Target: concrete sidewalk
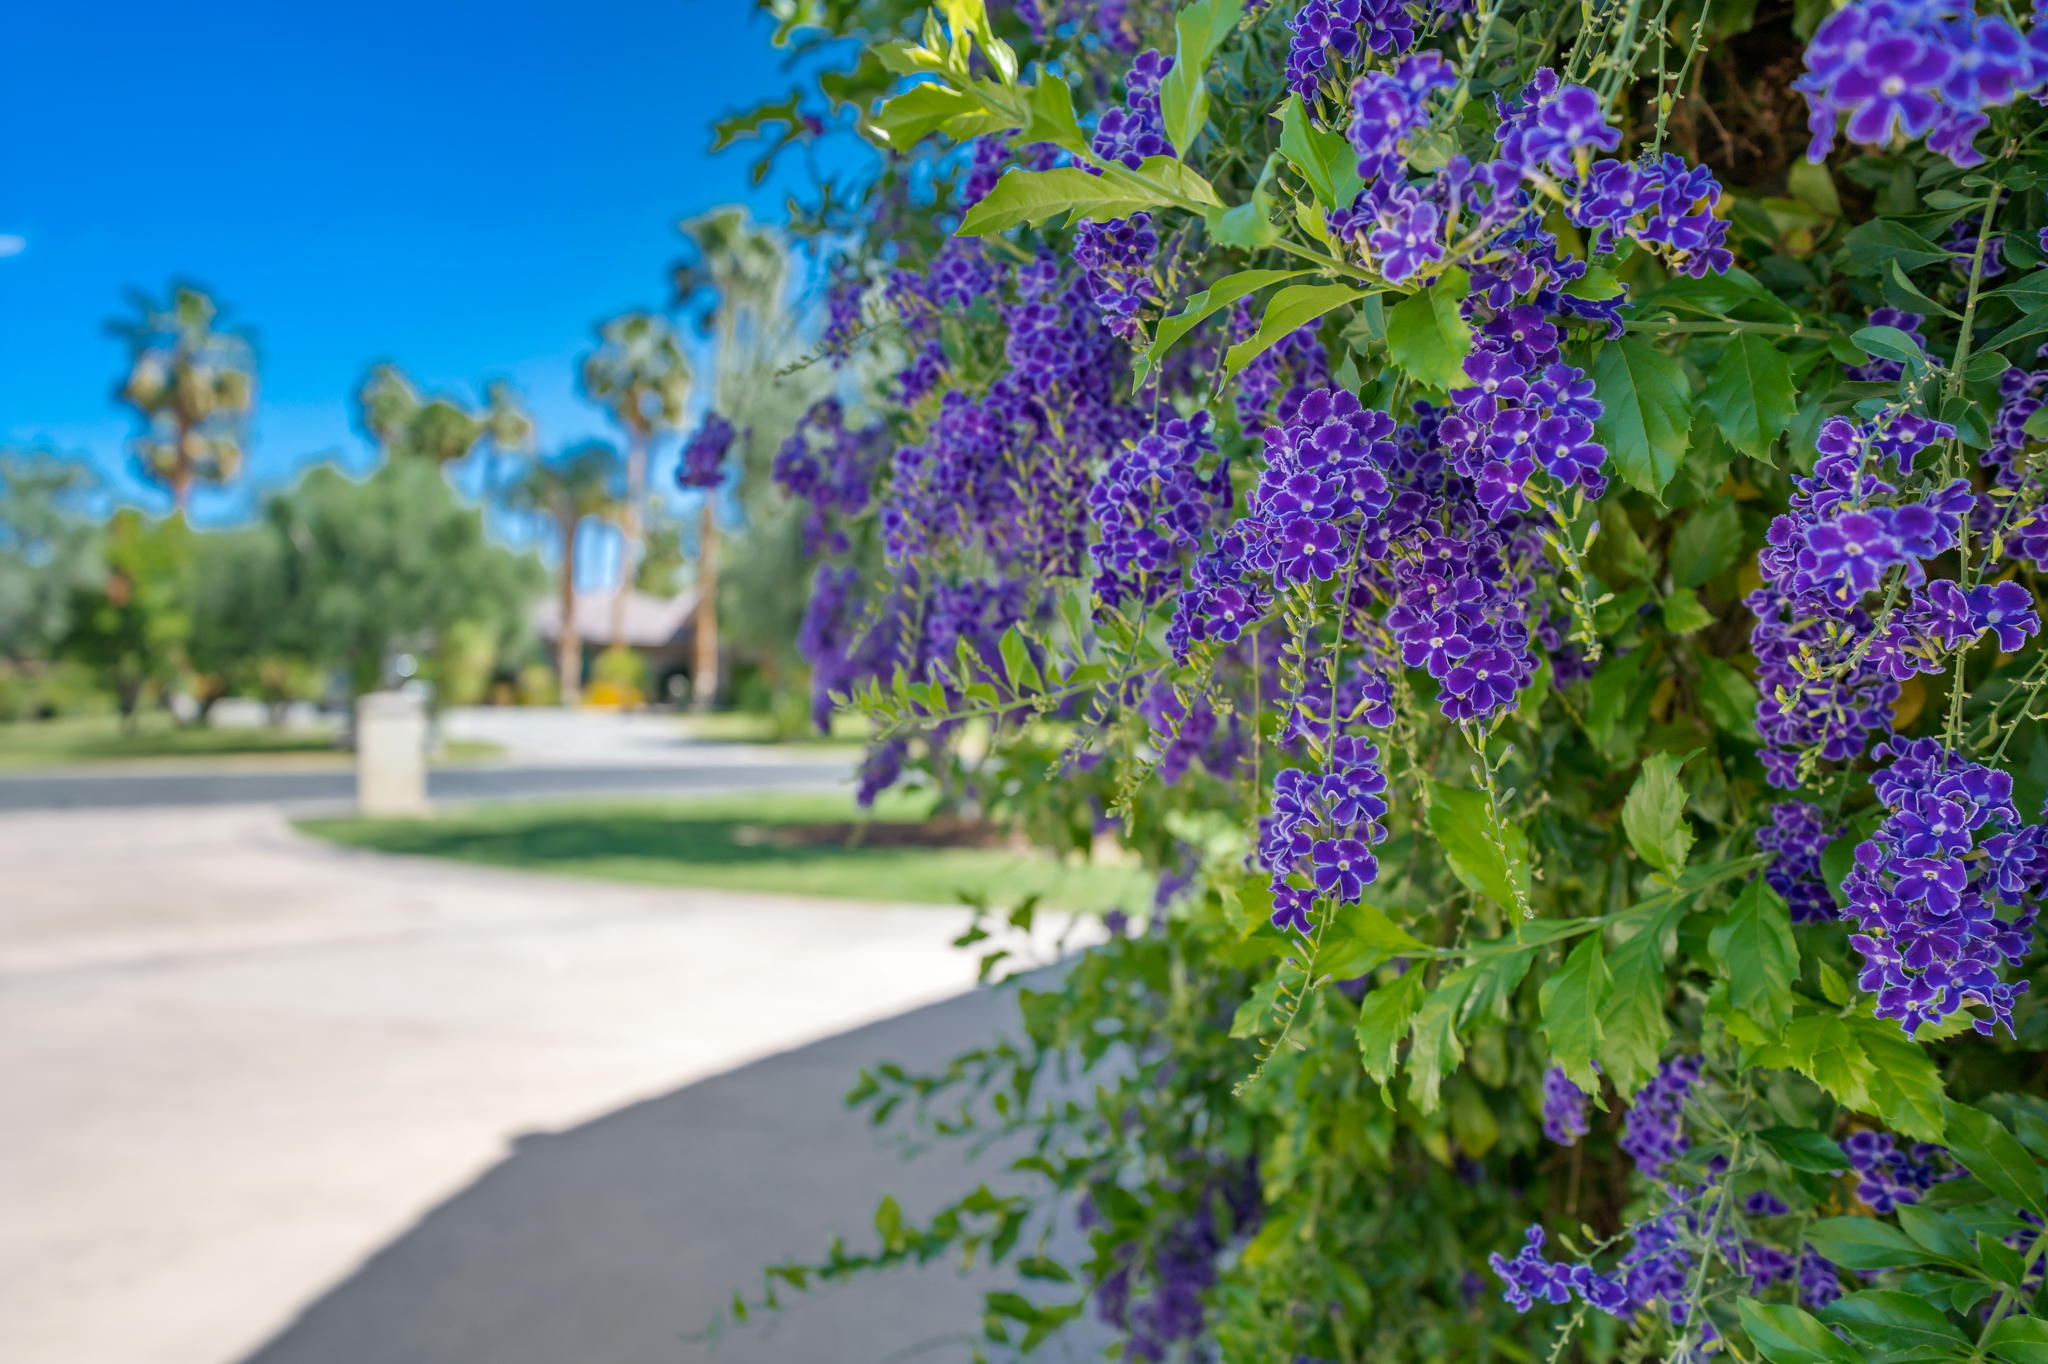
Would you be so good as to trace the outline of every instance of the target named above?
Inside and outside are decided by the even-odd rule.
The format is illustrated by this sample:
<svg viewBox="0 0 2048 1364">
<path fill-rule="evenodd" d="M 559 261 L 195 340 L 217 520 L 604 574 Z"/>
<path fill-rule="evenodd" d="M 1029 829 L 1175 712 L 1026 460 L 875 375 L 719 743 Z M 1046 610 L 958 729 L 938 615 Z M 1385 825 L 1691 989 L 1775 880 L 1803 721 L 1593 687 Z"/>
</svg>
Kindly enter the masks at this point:
<svg viewBox="0 0 2048 1364">
<path fill-rule="evenodd" d="M 73 1364 L 221 1364 L 245 1355 L 412 1222 L 500 1161 L 521 1134 L 560 1130 L 772 1054 L 956 993 L 971 984 L 972 958 L 946 946 L 961 917 L 946 910 L 589 883 L 345 852 L 299 838 L 273 808 L 216 807 L 0 815 L 0 1091 L 7 1095 L 0 1158 L 0 1359 Z M 694 1172 L 687 1147 L 675 1150 L 677 1178 Z M 736 1284 L 754 1267 L 732 1263 Z"/>
</svg>

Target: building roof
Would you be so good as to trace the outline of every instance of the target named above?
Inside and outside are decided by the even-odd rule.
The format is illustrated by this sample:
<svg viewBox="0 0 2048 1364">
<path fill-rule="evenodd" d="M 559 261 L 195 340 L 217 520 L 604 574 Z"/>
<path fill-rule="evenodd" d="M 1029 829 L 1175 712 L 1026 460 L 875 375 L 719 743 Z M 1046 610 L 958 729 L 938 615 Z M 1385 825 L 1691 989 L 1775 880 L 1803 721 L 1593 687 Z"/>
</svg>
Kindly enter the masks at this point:
<svg viewBox="0 0 2048 1364">
<path fill-rule="evenodd" d="M 629 594 L 625 607 L 623 637 L 626 644 L 640 648 L 659 648 L 675 643 L 692 624 L 698 597 L 696 588 L 687 588 L 668 598 L 635 591 Z M 594 644 L 608 644 L 612 637 L 613 592 L 609 589 L 576 593 L 572 617 L 579 639 Z M 541 639 L 552 642 L 559 635 L 560 605 L 558 594 L 551 594 L 536 605 L 532 622 Z"/>
</svg>

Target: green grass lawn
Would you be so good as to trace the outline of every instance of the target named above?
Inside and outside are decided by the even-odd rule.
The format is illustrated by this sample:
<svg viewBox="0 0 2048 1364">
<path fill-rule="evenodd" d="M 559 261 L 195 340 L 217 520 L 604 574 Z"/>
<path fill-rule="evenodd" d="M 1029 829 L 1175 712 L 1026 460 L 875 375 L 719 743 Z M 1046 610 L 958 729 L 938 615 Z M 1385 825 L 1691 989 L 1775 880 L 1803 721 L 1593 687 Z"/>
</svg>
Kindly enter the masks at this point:
<svg viewBox="0 0 2048 1364">
<path fill-rule="evenodd" d="M 323 731 L 252 728 L 200 728 L 181 725 L 157 712 L 141 718 L 136 733 L 124 733 L 116 716 L 73 717 L 42 721 L 0 724 L 0 769 L 22 769 L 113 761 L 181 758 L 255 760 L 288 756 L 345 765 L 351 756 L 336 749 L 333 734 Z M 440 758 L 449 762 L 476 761 L 497 755 L 497 745 L 465 740 L 446 744 Z"/>
<path fill-rule="evenodd" d="M 856 819 L 850 798 L 826 794 L 753 794 L 716 801 L 651 800 L 480 805 L 411 820 L 308 819 L 297 826 L 306 832 L 348 846 L 386 852 L 443 857 L 504 867 L 644 883 L 789 893 L 834 898 L 949 904 L 964 892 L 984 895 L 1005 907 L 1036 891 L 1049 907 L 1087 910 L 1150 900 L 1150 881 L 1137 868 L 1062 864 L 1047 856 L 1006 850 L 777 843 L 775 830 Z M 906 801 L 884 805 L 877 818 L 890 823 L 918 823 L 919 806 Z"/>
</svg>

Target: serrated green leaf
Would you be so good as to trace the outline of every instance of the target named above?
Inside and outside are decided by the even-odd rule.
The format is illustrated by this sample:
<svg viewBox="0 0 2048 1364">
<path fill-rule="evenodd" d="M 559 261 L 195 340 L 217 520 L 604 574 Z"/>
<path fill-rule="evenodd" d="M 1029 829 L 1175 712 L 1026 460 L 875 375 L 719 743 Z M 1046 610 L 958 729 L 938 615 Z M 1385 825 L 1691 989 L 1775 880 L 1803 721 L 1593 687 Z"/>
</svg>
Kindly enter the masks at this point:
<svg viewBox="0 0 2048 1364">
<path fill-rule="evenodd" d="M 1519 826 L 1507 824 L 1504 838 L 1513 857 L 1513 868 L 1487 835 L 1494 825 L 1490 805 L 1484 793 L 1433 783 L 1428 823 L 1454 872 L 1462 883 L 1511 910 L 1518 904 L 1517 888 L 1527 895 L 1527 840 Z"/>
<path fill-rule="evenodd" d="M 1691 412 L 1690 384 L 1678 363 L 1640 339 L 1627 338 L 1603 346 L 1589 369 L 1604 410 L 1595 427 L 1620 477 L 1632 487 L 1658 497 L 1675 474 L 1688 447 Z"/>
<path fill-rule="evenodd" d="M 1589 1092 L 1598 1087 L 1598 1078 L 1592 1064 L 1602 1041 L 1601 1013 L 1606 1003 L 1611 983 L 1599 932 L 1588 933 L 1543 983 L 1538 997 L 1542 1016 L 1540 1030 L 1550 1045 L 1553 1061 L 1562 1068 L 1575 1085 Z"/>
<path fill-rule="evenodd" d="M 1452 267 L 1424 290 L 1408 297 L 1389 311 L 1387 321 L 1387 342 L 1391 361 L 1426 388 L 1443 391 L 1469 382 L 1462 365 L 1471 348 L 1471 331 L 1458 309 L 1469 291 L 1469 280 L 1463 271 Z"/>
<path fill-rule="evenodd" d="M 956 236 L 982 236 L 1025 224 L 1043 222 L 1068 213 L 1077 219 L 1097 221 L 1121 217 L 1164 204 L 1221 207 L 1212 187 L 1196 173 L 1171 157 L 1152 157 L 1134 171 L 1113 165 L 1098 175 L 1078 167 L 1062 167 L 1040 171 L 1013 169 L 1000 176 L 990 193 L 966 212 Z"/>
<path fill-rule="evenodd" d="M 1871 1018 L 1850 1019 L 1850 1026 L 1873 1069 L 1867 1083 L 1871 1110 L 1896 1131 L 1915 1140 L 1937 1142 L 1945 1141 L 1947 1101 L 1939 1069 L 1924 1046 L 1905 1036 L 1894 1021 Z"/>
<path fill-rule="evenodd" d="M 1077 155 L 1088 150 L 1089 140 L 1080 128 L 1075 113 L 1072 93 L 1064 78 L 1042 70 L 1039 79 L 1026 91 L 1027 119 L 1015 140 L 1020 147 L 1047 142 Z"/>
<path fill-rule="evenodd" d="M 1724 437 L 1737 449 L 1753 457 L 1768 460 L 1776 439 L 1789 428 L 1797 411 L 1790 361 L 1767 336 L 1743 331 L 1732 338 L 1708 376 L 1703 398 Z"/>
<path fill-rule="evenodd" d="M 1428 994 L 1414 1016 L 1412 1040 L 1408 1058 L 1410 1099 L 1423 1114 L 1434 1112 L 1440 1105 L 1441 1080 L 1463 1060 L 1464 1050 L 1456 1029 L 1478 974 L 1477 967 L 1467 966 L 1446 974 Z"/>
<path fill-rule="evenodd" d="M 1385 1084 L 1396 1070 L 1396 1054 L 1422 999 L 1425 972 L 1417 965 L 1393 981 L 1369 989 L 1362 1002 L 1356 1028 L 1356 1038 L 1364 1070 L 1377 1083 Z"/>
<path fill-rule="evenodd" d="M 1316 958 L 1317 973 L 1339 979 L 1352 979 L 1373 971 L 1396 957 L 1427 946 L 1391 920 L 1378 908 L 1362 903 L 1339 906 L 1325 929 Z"/>
<path fill-rule="evenodd" d="M 1672 536 L 1669 559 L 1673 582 L 1678 587 L 1698 588 L 1734 565 L 1742 547 L 1740 516 L 1735 502 L 1729 498 L 1707 502 L 1693 509 Z"/>
<path fill-rule="evenodd" d="M 1751 881 L 1709 938 L 1709 948 L 1724 974 L 1730 1005 L 1759 1025 L 1767 1033 L 1775 1033 L 1791 1019 L 1793 1009 L 1792 982 L 1797 979 L 1799 958 L 1785 901 L 1761 878 Z"/>
<path fill-rule="evenodd" d="M 1855 1111 L 1870 1111 L 1869 1082 L 1875 1068 L 1846 1020 L 1831 1014 L 1808 1013 L 1794 1017 L 1777 1043 L 1760 1048 L 1752 1059 L 1756 1064 L 1794 1068 L 1829 1092 L 1839 1102 Z"/>
<path fill-rule="evenodd" d="M 1632 1093 L 1655 1072 L 1672 1033 L 1666 1006 L 1667 985 L 1663 942 L 1671 924 L 1684 915 L 1688 906 L 1683 902 L 1656 919 L 1614 950 L 1608 959 L 1611 988 L 1601 1019 L 1602 1040 L 1598 1056 L 1603 1070 L 1621 1093 Z"/>
<path fill-rule="evenodd" d="M 1895 1211 L 1901 1229 L 1916 1243 L 1933 1254 L 1965 1266 L 1974 1266 L 1977 1259 L 1973 1238 L 1969 1230 L 1954 1219 L 1936 1211 L 1913 1204 L 1901 1204 Z"/>
<path fill-rule="evenodd" d="M 1952 260 L 1949 252 L 1902 224 L 1887 218 L 1878 218 L 1860 225 L 1848 233 L 1844 240 L 1851 274 L 1883 274 L 1895 260 L 1905 270 Z"/>
<path fill-rule="evenodd" d="M 1623 804 L 1622 822 L 1632 847 L 1646 862 L 1673 877 L 1684 867 L 1695 837 L 1684 815 L 1686 795 L 1678 776 L 1684 760 L 1664 752 L 1647 758 Z"/>
<path fill-rule="evenodd" d="M 1694 658 L 1699 672 L 1697 694 L 1701 709 L 1720 731 L 1751 744 L 1760 742 L 1754 725 L 1759 698 L 1754 684 L 1733 664 L 1711 655 L 1699 654 Z"/>
<path fill-rule="evenodd" d="M 1986 1339 L 1986 1346 L 1994 1355 L 2010 1364 L 2048 1364 L 2048 1322 L 2033 1316 L 2008 1316 L 1992 1329 Z"/>
</svg>

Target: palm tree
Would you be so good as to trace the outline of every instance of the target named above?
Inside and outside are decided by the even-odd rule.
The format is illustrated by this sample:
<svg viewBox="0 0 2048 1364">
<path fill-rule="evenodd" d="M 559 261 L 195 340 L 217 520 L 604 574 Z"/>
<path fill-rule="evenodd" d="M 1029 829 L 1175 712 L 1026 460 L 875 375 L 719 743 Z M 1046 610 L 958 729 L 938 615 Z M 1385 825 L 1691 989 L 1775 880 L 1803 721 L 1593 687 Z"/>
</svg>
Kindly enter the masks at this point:
<svg viewBox="0 0 2048 1364">
<path fill-rule="evenodd" d="M 588 399 L 605 408 L 626 435 L 625 500 L 620 521 L 623 543 L 619 577 L 612 605 L 611 642 L 615 647 L 623 642 L 625 608 L 634 584 L 643 533 L 642 505 L 646 490 L 649 457 L 654 441 L 680 423 L 692 382 L 691 368 L 675 331 L 666 320 L 652 313 L 632 312 L 607 321 L 599 327 L 600 345 L 581 362 L 581 381 Z"/>
<path fill-rule="evenodd" d="M 772 357 L 786 346 L 790 329 L 783 324 L 789 267 L 788 250 L 780 237 L 753 224 L 744 209 L 728 206 L 680 223 L 679 229 L 694 248 L 691 256 L 672 271 L 677 297 L 686 309 L 697 308 L 697 328 L 715 341 L 717 358 L 712 407 L 745 429 L 749 408 L 767 397 L 762 379 L 773 370 Z M 708 710 L 720 691 L 721 663 L 717 607 L 718 584 L 716 495 L 706 492 L 700 511 L 696 581 L 699 593 L 693 645 L 693 707 Z"/>
<path fill-rule="evenodd" d="M 455 397 L 440 394 L 424 396 L 397 366 L 383 362 L 372 367 L 357 391 L 358 424 L 365 434 L 390 458 L 420 457 L 444 466 L 463 459 L 486 443 L 500 453 L 518 453 L 530 448 L 535 428 L 511 386 L 502 380 L 490 383 L 483 407 L 473 410 Z"/>
<path fill-rule="evenodd" d="M 558 573 L 560 620 L 555 652 L 562 703 L 572 704 L 581 692 L 581 641 L 575 622 L 575 555 L 583 527 L 588 520 L 617 520 L 620 516 L 623 497 L 621 458 L 616 448 L 604 442 L 586 441 L 529 465 L 523 478 L 510 490 L 513 507 L 548 517 L 557 533 L 561 558 Z"/>
<path fill-rule="evenodd" d="M 130 294 L 134 318 L 109 320 L 107 330 L 130 345 L 130 366 L 115 392 L 116 400 L 133 408 L 139 419 L 133 454 L 143 475 L 169 490 L 178 519 L 186 518 L 193 486 L 200 482 L 222 484 L 235 478 L 243 463 L 245 424 L 254 402 L 254 346 L 244 333 L 213 328 L 221 310 L 207 293 L 193 285 L 175 285 L 165 306 L 159 308 L 146 294 Z"/>
</svg>

